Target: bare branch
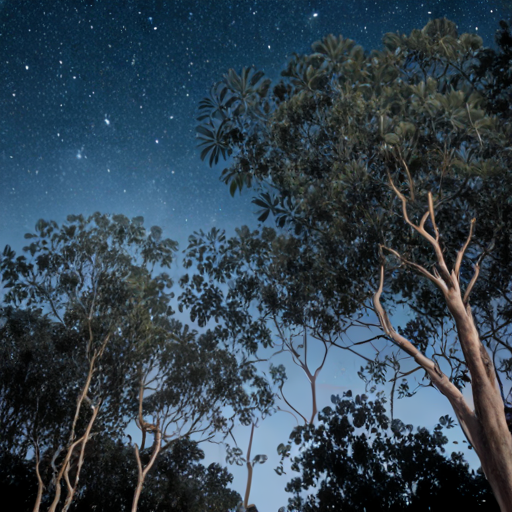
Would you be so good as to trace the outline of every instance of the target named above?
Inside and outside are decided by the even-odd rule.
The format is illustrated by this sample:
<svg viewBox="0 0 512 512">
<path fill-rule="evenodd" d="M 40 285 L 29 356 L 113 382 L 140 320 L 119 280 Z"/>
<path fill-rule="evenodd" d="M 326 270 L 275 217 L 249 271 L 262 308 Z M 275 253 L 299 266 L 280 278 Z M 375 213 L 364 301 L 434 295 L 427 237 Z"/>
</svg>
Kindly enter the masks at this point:
<svg viewBox="0 0 512 512">
<path fill-rule="evenodd" d="M 434 269 L 434 276 L 427 270 L 422 266 L 408 260 L 395 250 L 390 248 L 386 246 L 380 245 L 381 252 L 385 250 L 389 252 L 399 259 L 404 264 L 414 269 L 421 274 L 431 281 L 438 287 L 442 289 L 446 287 L 444 281 L 440 277 L 436 269 Z"/>
<path fill-rule="evenodd" d="M 464 296 L 463 301 L 464 305 L 467 306 L 469 301 L 469 297 L 473 287 L 477 280 L 479 275 L 480 269 L 480 264 L 483 259 L 494 247 L 494 242 L 495 244 L 494 238 L 487 248 L 482 252 L 477 261 L 474 267 L 474 274 L 468 286 Z M 471 222 L 473 223 L 475 219 Z"/>
<path fill-rule="evenodd" d="M 468 236 L 464 245 L 457 253 L 456 261 L 454 271 L 456 278 L 459 279 L 460 272 L 460 268 L 464 254 L 471 240 L 473 233 L 473 231 L 476 220 L 477 219 L 473 218 L 470 224 L 470 228 Z"/>
<path fill-rule="evenodd" d="M 283 385 L 280 386 L 281 397 L 288 406 L 289 407 L 297 414 L 302 418 L 306 426 L 308 423 L 308 421 L 304 415 L 299 412 L 296 408 L 292 406 L 286 398 L 282 389 L 283 387 Z"/>
<path fill-rule="evenodd" d="M 402 203 L 402 208 L 404 220 L 414 229 L 425 237 L 431 244 L 435 245 L 435 239 L 423 229 L 418 226 L 411 221 L 408 215 L 407 206 L 407 200 L 404 195 L 400 192 L 394 183 L 392 179 L 390 174 L 388 173 L 389 182 L 395 193 Z"/>
<path fill-rule="evenodd" d="M 393 327 L 386 312 L 381 305 L 380 298 L 383 290 L 384 276 L 384 265 L 381 265 L 380 272 L 380 280 L 379 287 L 374 295 L 373 299 L 375 310 L 378 316 L 383 329 L 393 342 L 411 356 L 427 373 L 433 385 L 443 394 L 447 397 L 451 404 L 465 434 L 471 444 L 479 451 L 482 449 L 479 433 L 480 433 L 480 424 L 474 412 L 470 409 L 461 392 L 457 388 L 441 371 L 437 365 L 423 354 L 408 340 L 396 332 Z"/>
<path fill-rule="evenodd" d="M 394 183 L 389 172 L 388 174 L 389 182 L 396 195 L 401 201 L 404 220 L 416 231 L 431 244 L 435 252 L 440 274 L 446 286 L 450 287 L 452 286 L 451 277 L 445 262 L 439 242 L 439 232 L 435 220 L 435 215 L 432 195 L 430 192 L 428 196 L 429 208 L 428 213 L 431 218 L 431 220 L 435 234 L 435 238 L 427 232 L 424 227 L 427 217 L 428 216 L 424 215 L 419 226 L 413 223 L 408 216 L 407 207 L 407 200 L 403 194 L 398 189 Z M 440 281 L 434 281 L 439 288 L 440 286 Z M 422 266 L 417 266 L 416 269 L 419 270 Z M 408 263 L 412 266 L 417 264 Z"/>
<path fill-rule="evenodd" d="M 469 302 L 469 298 L 474 285 L 476 282 L 478 278 L 480 270 L 480 266 L 478 264 L 473 267 L 475 271 L 469 284 L 464 295 L 463 300 L 464 305 L 467 307 Z"/>
<path fill-rule="evenodd" d="M 432 225 L 436 236 L 435 237 L 437 243 L 439 239 L 439 232 L 435 219 L 435 214 L 433 201 L 433 197 L 431 192 L 429 192 L 428 195 L 428 203 L 429 207 L 428 211 L 431 218 Z"/>
<path fill-rule="evenodd" d="M 415 199 L 414 187 L 414 183 L 410 172 L 406 162 L 405 161 L 400 151 L 400 149 L 398 149 L 399 155 L 406 172 L 409 183 L 410 190 L 411 196 L 411 200 L 414 201 Z"/>
</svg>

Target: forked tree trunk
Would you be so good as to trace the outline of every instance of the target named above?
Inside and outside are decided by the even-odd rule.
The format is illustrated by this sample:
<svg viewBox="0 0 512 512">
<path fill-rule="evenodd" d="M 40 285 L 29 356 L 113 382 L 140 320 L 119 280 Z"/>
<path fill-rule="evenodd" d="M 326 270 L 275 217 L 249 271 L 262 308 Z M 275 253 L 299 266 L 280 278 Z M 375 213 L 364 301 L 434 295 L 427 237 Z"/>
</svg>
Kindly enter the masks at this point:
<svg viewBox="0 0 512 512">
<path fill-rule="evenodd" d="M 141 367 L 139 370 L 140 375 L 139 390 L 139 397 L 138 402 L 139 412 L 136 422 L 142 434 L 142 439 L 141 450 L 144 450 L 146 435 L 149 432 L 153 433 L 154 437 L 153 450 L 149 461 L 145 467 L 143 468 L 138 445 L 134 443 L 134 450 L 137 464 L 138 474 L 138 479 L 133 499 L 131 512 L 137 512 L 138 503 L 145 481 L 147 475 L 151 468 L 154 464 L 162 447 L 162 430 L 160 426 L 160 422 L 158 418 L 154 424 L 146 422 L 143 417 L 143 402 L 145 386 L 144 382 L 147 375 L 143 376 Z"/>
<path fill-rule="evenodd" d="M 97 416 L 101 404 L 99 404 L 93 408 L 93 414 L 90 420 L 83 438 L 83 440 L 80 446 L 80 452 L 77 464 L 75 478 L 73 484 L 69 481 L 69 475 L 70 463 L 69 460 L 64 473 L 67 488 L 67 496 L 61 512 L 67 512 L 73 500 L 78 487 L 79 479 L 84 460 L 85 450 L 88 441 L 91 435 L 91 431 Z"/>
<path fill-rule="evenodd" d="M 132 512 L 136 512 L 141 493 L 147 474 L 155 462 L 160 451 L 162 435 L 160 428 L 157 428 L 154 432 L 155 438 L 153 446 L 153 451 L 150 460 L 147 465 L 143 468 L 138 447 L 135 443 L 134 448 L 137 463 L 138 473 L 138 480 L 132 503 Z"/>
<path fill-rule="evenodd" d="M 417 363 L 425 369 L 434 386 L 448 398 L 464 432 L 478 455 L 484 472 L 492 488 L 502 512 L 512 512 L 512 437 L 506 421 L 504 404 L 496 380 L 495 368 L 490 357 L 480 339 L 469 305 L 469 296 L 479 274 L 479 261 L 475 267 L 475 273 L 463 296 L 459 283 L 460 268 L 464 254 L 471 240 L 474 223 L 473 219 L 467 241 L 459 252 L 453 270 L 448 270 L 439 241 L 439 232 L 435 222 L 434 206 L 431 193 L 429 196 L 429 208 L 418 226 L 408 218 L 406 198 L 398 190 L 390 178 L 391 186 L 402 202 L 404 220 L 432 245 L 436 256 L 437 264 L 433 274 L 423 267 L 406 259 L 396 251 L 387 247 L 381 246 L 381 251 L 387 251 L 400 259 L 403 264 L 414 269 L 435 284 L 442 293 L 455 323 L 461 348 L 471 377 L 471 385 L 475 410 L 472 411 L 459 389 L 442 372 L 437 364 L 419 351 L 411 342 L 395 331 L 380 301 L 384 279 L 384 264 L 381 265 L 379 288 L 374 296 L 374 305 L 383 329 L 393 342 L 414 358 Z M 430 215 L 435 236 L 430 235 L 424 228 L 425 222 Z"/>
<path fill-rule="evenodd" d="M 93 411 L 84 435 L 75 442 L 76 433 L 75 431 L 81 410 L 84 402 L 90 402 L 88 395 L 94 373 L 96 369 L 96 362 L 101 358 L 110 338 L 110 333 L 104 339 L 99 349 L 95 350 L 90 360 L 88 373 L 84 384 L 77 399 L 74 418 L 71 429 L 66 455 L 55 477 L 55 494 L 54 499 L 47 512 L 55 512 L 61 497 L 62 488 L 61 481 L 65 477 L 67 488 L 67 494 L 64 506 L 62 511 L 67 511 L 74 497 L 78 484 L 80 472 L 83 463 L 85 448 L 90 436 L 92 428 L 99 412 L 101 401 L 95 406 L 91 406 Z M 80 453 L 74 485 L 69 482 L 68 474 L 70 462 L 73 452 L 77 446 L 80 446 Z M 87 353 L 92 345 L 93 339 L 92 329 L 90 327 L 90 338 L 88 344 Z"/>
<path fill-rule="evenodd" d="M 497 384 L 494 366 L 490 357 L 481 341 L 471 313 L 469 304 L 463 305 L 460 294 L 451 289 L 445 296 L 448 307 L 455 321 L 458 334 L 471 377 L 471 384 L 476 417 L 478 421 L 478 432 L 474 436 L 474 447 L 479 457 L 485 474 L 493 490 L 502 511 L 512 511 L 512 437 L 506 421 L 504 404 Z"/>
</svg>

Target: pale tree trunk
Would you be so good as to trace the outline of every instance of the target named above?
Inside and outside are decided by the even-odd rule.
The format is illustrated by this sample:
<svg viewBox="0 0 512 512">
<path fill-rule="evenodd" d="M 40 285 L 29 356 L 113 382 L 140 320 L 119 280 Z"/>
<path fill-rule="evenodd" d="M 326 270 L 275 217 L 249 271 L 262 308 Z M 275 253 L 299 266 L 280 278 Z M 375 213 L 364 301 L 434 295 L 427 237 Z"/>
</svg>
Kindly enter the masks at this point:
<svg viewBox="0 0 512 512">
<path fill-rule="evenodd" d="M 134 449 L 138 468 L 138 480 L 133 499 L 131 512 L 137 512 L 138 503 L 140 496 L 147 474 L 153 465 L 160 451 L 162 435 L 160 428 L 157 428 L 155 432 L 155 438 L 153 446 L 153 451 L 150 460 L 147 465 L 143 468 L 141 463 L 139 450 L 137 444 L 134 445 Z"/>
<path fill-rule="evenodd" d="M 290 409 L 300 416 L 306 425 L 313 425 L 318 412 L 316 383 L 318 376 L 323 368 L 326 361 L 330 345 L 327 341 L 321 338 L 316 338 L 324 344 L 324 355 L 320 364 L 313 373 L 308 363 L 308 346 L 307 327 L 304 326 L 303 346 L 304 348 L 304 360 L 302 360 L 300 355 L 294 347 L 292 342 L 288 341 L 275 317 L 274 324 L 282 341 L 283 347 L 287 347 L 279 351 L 286 350 L 291 354 L 293 362 L 303 370 L 307 378 L 310 385 L 312 404 L 312 412 L 309 419 L 290 403 L 283 392 L 284 382 L 280 385 L 279 389 L 281 394 L 280 398 L 285 402 Z M 292 412 L 281 409 L 286 412 Z"/>
<path fill-rule="evenodd" d="M 141 374 L 139 388 L 139 411 L 137 424 L 142 433 L 142 440 L 141 449 L 144 449 L 144 445 L 147 432 L 152 432 L 155 438 L 153 445 L 153 449 L 150 460 L 143 469 L 140 457 L 140 452 L 137 444 L 134 445 L 134 449 L 138 471 L 138 480 L 133 499 L 131 512 L 137 512 L 138 503 L 145 479 L 149 471 L 154 464 L 162 447 L 162 431 L 159 420 L 157 419 L 156 424 L 152 424 L 145 421 L 143 417 L 143 410 L 144 382 L 144 378 Z"/>
<path fill-rule="evenodd" d="M 39 512 L 40 507 L 43 493 L 45 487 L 40 473 L 40 454 L 39 445 L 36 439 L 35 443 L 36 473 L 38 484 L 38 489 L 36 499 L 33 510 L 33 512 Z"/>
<path fill-rule="evenodd" d="M 67 468 L 72 455 L 73 451 L 83 440 L 83 438 L 80 438 L 69 447 L 65 457 L 57 474 L 55 478 L 55 492 L 54 499 L 49 508 L 47 512 L 55 512 L 59 501 L 61 497 L 61 480 L 63 477 L 64 473 Z"/>
<path fill-rule="evenodd" d="M 253 472 L 253 466 L 251 460 L 251 454 L 255 425 L 254 421 L 252 424 L 249 444 L 248 446 L 248 450 L 246 458 L 246 462 L 248 473 L 246 488 L 244 499 L 243 505 L 246 510 L 249 506 L 249 500 L 252 482 Z"/>
<path fill-rule="evenodd" d="M 55 494 L 54 499 L 47 512 L 55 512 L 61 497 L 61 480 L 65 477 L 67 488 L 67 494 L 64 506 L 63 511 L 67 511 L 74 497 L 78 483 L 80 472 L 83 462 L 85 448 L 90 436 L 91 431 L 99 411 L 101 402 L 94 406 L 91 405 L 93 413 L 86 429 L 86 433 L 75 442 L 76 427 L 82 406 L 84 402 L 92 403 L 88 395 L 96 365 L 97 360 L 101 358 L 110 338 L 109 333 L 102 342 L 100 348 L 94 351 L 89 363 L 89 368 L 86 381 L 77 399 L 74 418 L 71 429 L 66 455 L 58 472 L 54 466 L 56 474 L 55 479 Z M 74 450 L 80 445 L 80 453 L 74 485 L 72 487 L 68 476 L 70 461 Z M 92 346 L 93 338 L 92 329 L 90 329 L 90 338 L 88 344 L 87 353 Z"/>
<path fill-rule="evenodd" d="M 83 462 L 85 448 L 90 436 L 91 430 L 97 416 L 99 409 L 99 405 L 93 408 L 93 414 L 88 424 L 85 434 L 80 438 L 69 446 L 65 457 L 55 479 L 55 494 L 54 499 L 47 512 L 55 512 L 61 496 L 61 481 L 63 477 L 67 485 L 67 493 L 65 502 L 62 511 L 66 512 L 71 504 L 78 485 L 80 472 Z M 72 486 L 69 480 L 70 461 L 74 451 L 78 447 L 80 447 L 80 453 L 74 485 Z"/>
<path fill-rule="evenodd" d="M 402 202 L 404 220 L 431 244 L 436 255 L 437 267 L 433 274 L 421 266 L 404 258 L 395 250 L 381 246 L 381 251 L 386 251 L 396 256 L 407 266 L 414 269 L 434 283 L 443 294 L 448 308 L 455 322 L 459 340 L 470 375 L 475 410 L 472 411 L 462 394 L 441 370 L 437 364 L 423 354 L 408 340 L 395 331 L 380 301 L 383 288 L 384 274 L 384 264 L 380 268 L 380 286 L 374 297 L 374 305 L 383 329 L 393 342 L 410 355 L 427 373 L 434 386 L 448 398 L 465 434 L 477 453 L 484 472 L 493 490 L 502 512 L 512 512 L 512 437 L 506 421 L 504 404 L 496 380 L 495 370 L 491 359 L 480 339 L 469 305 L 469 297 L 479 272 L 479 263 L 475 267 L 475 273 L 463 296 L 459 283 L 459 276 L 462 259 L 472 236 L 474 221 L 472 221 L 469 235 L 465 244 L 457 255 L 454 268 L 449 272 L 439 242 L 439 234 L 435 221 L 434 208 L 431 194 L 429 194 L 429 208 L 418 226 L 409 219 L 407 212 L 407 201 L 390 179 L 393 189 Z M 432 237 L 423 227 L 429 215 L 436 235 Z"/>
<path fill-rule="evenodd" d="M 78 486 L 81 469 L 83 464 L 86 445 L 90 437 L 92 428 L 99 411 L 100 404 L 99 404 L 93 408 L 93 414 L 90 420 L 80 446 L 80 453 L 77 465 L 75 478 L 72 486 L 69 480 L 69 476 L 70 464 L 68 463 L 64 473 L 64 477 L 67 485 L 67 496 L 63 507 L 62 512 L 67 512 L 74 498 Z"/>
</svg>

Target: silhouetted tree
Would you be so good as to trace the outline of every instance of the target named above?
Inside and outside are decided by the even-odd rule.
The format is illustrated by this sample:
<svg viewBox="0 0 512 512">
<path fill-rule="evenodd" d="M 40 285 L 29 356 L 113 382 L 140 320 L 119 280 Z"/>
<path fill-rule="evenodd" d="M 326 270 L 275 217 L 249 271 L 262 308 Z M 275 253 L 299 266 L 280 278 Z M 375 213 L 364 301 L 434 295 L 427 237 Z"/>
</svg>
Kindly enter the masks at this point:
<svg viewBox="0 0 512 512">
<path fill-rule="evenodd" d="M 217 435 L 227 436 L 236 419 L 249 424 L 255 411 L 268 412 L 274 401 L 267 382 L 243 357 L 244 348 L 234 351 L 232 345 L 209 331 L 199 334 L 173 319 L 171 280 L 168 274 L 154 271 L 170 266 L 177 243 L 163 237 L 160 227 L 144 228 L 142 216 L 130 220 L 121 215 L 110 216 L 96 213 L 88 218 L 71 215 L 60 228 L 55 222 L 38 221 L 35 232 L 24 235 L 31 243 L 23 249 L 27 256 L 19 256 L 7 245 L 0 262 L 0 269 L 6 292 L 0 312 L 0 406 L 2 433 L 0 448 L 7 459 L 23 465 L 30 460 L 38 486 L 33 511 L 52 496 L 48 510 L 68 510 L 83 489 L 80 476 L 87 459 L 92 457 L 101 444 L 93 442 L 99 436 L 106 436 L 114 442 L 122 437 L 129 422 L 133 419 L 142 432 L 142 443 L 132 443 L 131 448 L 137 471 L 137 481 L 132 490 L 134 512 L 146 479 L 159 458 L 179 440 L 194 434 L 205 441 Z"/>
<path fill-rule="evenodd" d="M 445 456 L 447 440 L 442 429 L 453 427 L 453 421 L 448 417 L 442 417 L 432 433 L 424 428 L 414 429 L 412 425 L 406 425 L 398 419 L 390 420 L 384 408 L 385 399 L 382 394 L 370 398 L 365 395 L 352 396 L 352 392 L 345 392 L 342 398 L 332 395 L 333 407 L 327 407 L 319 413 L 320 425 L 296 427 L 290 438 L 290 442 L 299 445 L 300 454 L 292 459 L 292 469 L 301 473 L 287 484 L 286 490 L 295 496 L 289 500 L 289 510 L 312 511 L 332 510 L 377 512 L 382 510 L 411 511 L 443 510 L 453 505 L 454 495 L 458 507 L 471 509 L 500 510 L 483 474 L 471 471 L 460 452 Z M 305 492 L 315 489 L 315 493 L 304 496 Z"/>
</svg>

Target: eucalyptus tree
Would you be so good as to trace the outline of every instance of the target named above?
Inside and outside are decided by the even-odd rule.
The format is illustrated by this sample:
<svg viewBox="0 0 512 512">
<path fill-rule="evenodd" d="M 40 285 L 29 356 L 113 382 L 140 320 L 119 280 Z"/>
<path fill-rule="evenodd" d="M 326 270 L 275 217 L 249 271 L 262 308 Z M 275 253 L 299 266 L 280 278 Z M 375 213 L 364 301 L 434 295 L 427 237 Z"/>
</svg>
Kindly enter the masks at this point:
<svg viewBox="0 0 512 512">
<path fill-rule="evenodd" d="M 215 320 L 217 336 L 223 336 L 247 347 L 248 357 L 257 362 L 270 362 L 269 373 L 281 402 L 280 407 L 285 407 L 305 423 L 313 422 L 317 412 L 316 379 L 325 362 L 329 348 L 339 337 L 339 332 L 333 333 L 333 324 L 339 329 L 343 318 L 334 317 L 315 301 L 318 293 L 313 284 L 314 277 L 306 283 L 305 276 L 308 263 L 295 240 L 277 234 L 273 229 L 265 228 L 261 231 L 251 231 L 246 225 L 236 230 L 236 236 L 227 239 L 226 233 L 215 228 L 209 233 L 197 232 L 189 237 L 189 245 L 185 251 L 184 266 L 194 272 L 191 276 L 187 274 L 180 279 L 182 293 L 179 297 L 180 308 L 188 308 L 193 319 L 205 326 L 210 320 Z M 307 408 L 303 404 L 299 407 L 288 400 L 285 392 L 286 370 L 283 365 L 273 365 L 272 357 L 282 352 L 287 352 L 295 364 L 305 372 L 311 388 L 311 406 Z M 322 357 L 314 368 L 308 357 L 308 348 L 313 340 L 322 347 Z M 288 273 L 283 272 L 282 265 L 287 265 Z"/>
<path fill-rule="evenodd" d="M 132 445 L 139 472 L 131 510 L 136 510 L 144 482 L 158 456 L 171 449 L 180 439 L 193 435 L 209 440 L 218 432 L 226 436 L 236 418 L 249 423 L 255 409 L 266 411 L 272 406 L 272 397 L 265 379 L 258 375 L 251 363 L 240 366 L 240 358 L 210 332 L 199 334 L 173 319 L 171 279 L 163 270 L 171 265 L 177 243 L 163 237 L 160 227 L 144 228 L 142 216 L 130 220 L 122 215 L 109 216 L 97 213 L 89 217 L 70 216 L 61 228 L 54 222 L 38 221 L 35 233 L 26 234 L 31 243 L 23 249 L 28 255 L 19 256 L 7 245 L 0 265 L 5 291 L 1 335 L 3 356 L 0 365 L 0 405 L 3 425 L 2 448 L 27 459 L 31 453 L 39 486 L 34 511 L 49 500 L 49 510 L 68 510 L 80 489 L 79 478 L 88 454 L 95 449 L 90 440 L 101 434 L 116 439 L 123 435 L 128 423 L 133 419 L 142 431 L 142 443 Z M 153 435 L 151 455 L 147 460 L 146 438 Z"/>
<path fill-rule="evenodd" d="M 339 331 L 359 312 L 375 307 L 382 332 L 393 344 L 380 345 L 377 359 L 366 366 L 366 378 L 383 382 L 390 367 L 400 396 L 413 395 L 409 376 L 422 369 L 419 385 L 433 385 L 448 397 L 466 435 L 476 450 L 502 510 L 512 510 L 512 443 L 508 424 L 512 345 L 510 340 L 511 290 L 510 239 L 512 216 L 510 89 L 511 38 L 508 26 L 502 22 L 497 51 L 485 48 L 478 34 L 459 34 L 454 23 L 442 19 L 430 21 L 422 30 L 413 30 L 409 35 L 389 33 L 383 37 L 383 49 L 367 53 L 352 40 L 331 35 L 313 44 L 310 55 L 294 55 L 290 60 L 274 88 L 261 72 L 244 68 L 239 75 L 231 69 L 200 104 L 198 134 L 202 158 L 213 164 L 229 156 L 229 165 L 220 175 L 232 192 L 253 186 L 260 222 L 271 216 L 296 248 L 291 253 L 276 247 L 284 287 L 301 281 L 311 303 L 330 318 L 323 335 Z M 395 331 L 381 301 L 383 293 L 388 312 L 404 306 L 409 320 Z M 471 383 L 475 412 L 460 392 L 467 383 Z"/>
</svg>

